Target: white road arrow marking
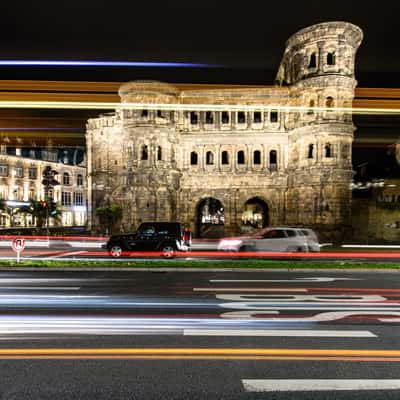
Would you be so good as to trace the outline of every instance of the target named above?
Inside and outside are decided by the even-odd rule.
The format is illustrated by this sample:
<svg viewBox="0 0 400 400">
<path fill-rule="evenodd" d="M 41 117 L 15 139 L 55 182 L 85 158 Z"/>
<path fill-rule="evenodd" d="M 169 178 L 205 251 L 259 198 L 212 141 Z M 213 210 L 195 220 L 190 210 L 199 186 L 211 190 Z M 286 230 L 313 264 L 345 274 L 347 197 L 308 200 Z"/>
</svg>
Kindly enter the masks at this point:
<svg viewBox="0 0 400 400">
<path fill-rule="evenodd" d="M 400 311 L 387 311 L 389 310 L 382 311 L 379 309 L 374 310 L 366 309 L 361 310 L 324 312 L 313 316 L 307 317 L 283 317 L 257 318 L 257 321 L 261 322 L 292 323 L 297 323 L 301 322 L 305 323 L 316 322 L 324 322 L 340 320 L 345 318 L 349 318 L 370 316 L 374 317 L 375 320 L 386 323 L 400 323 Z M 280 314 L 275 308 L 270 310 L 262 309 L 258 310 L 252 309 L 245 311 L 226 312 L 220 315 L 222 318 L 243 319 L 251 319 L 256 316 L 265 315 L 269 316 L 272 314 Z M 304 308 L 296 309 L 297 310 L 304 310 Z M 384 318 L 383 316 L 388 316 Z"/>
<path fill-rule="evenodd" d="M 362 280 L 357 278 L 351 278 L 329 277 L 307 277 L 305 278 L 295 278 L 291 279 L 273 280 L 222 280 L 218 279 L 210 280 L 210 282 L 215 283 L 259 283 L 272 282 L 270 283 L 276 282 L 280 283 L 285 282 L 285 283 L 290 282 L 296 282 L 294 283 L 303 282 L 311 283 L 314 282 L 330 282 L 337 281 L 358 280 Z"/>
<path fill-rule="evenodd" d="M 353 380 L 347 379 L 277 379 L 270 380 L 252 379 L 243 379 L 242 383 L 246 391 L 251 392 L 264 392 L 287 391 L 332 391 L 355 390 L 396 390 L 400 389 L 400 379 L 379 379 L 375 380 L 365 379 L 357 379 Z"/>
</svg>

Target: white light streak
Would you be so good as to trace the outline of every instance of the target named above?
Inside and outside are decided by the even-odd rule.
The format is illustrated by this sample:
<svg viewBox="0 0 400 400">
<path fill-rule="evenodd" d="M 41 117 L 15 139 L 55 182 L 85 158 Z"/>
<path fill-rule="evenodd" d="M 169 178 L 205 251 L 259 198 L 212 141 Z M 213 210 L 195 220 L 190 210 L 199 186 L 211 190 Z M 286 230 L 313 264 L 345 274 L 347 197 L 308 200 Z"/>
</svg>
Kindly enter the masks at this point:
<svg viewBox="0 0 400 400">
<path fill-rule="evenodd" d="M 119 110 L 129 109 L 134 110 L 142 110 L 142 109 L 166 111 L 262 111 L 301 112 L 301 113 L 309 111 L 309 107 L 303 106 L 261 104 L 241 104 L 235 105 L 229 104 L 223 105 L 219 104 L 177 103 L 166 104 L 152 103 L 131 103 L 109 102 L 70 102 L 48 101 L 0 101 L 0 108 L 18 108 L 41 109 L 84 109 Z M 314 112 L 331 112 L 352 114 L 395 115 L 400 114 L 400 108 L 375 108 L 353 107 L 313 107 Z"/>
</svg>

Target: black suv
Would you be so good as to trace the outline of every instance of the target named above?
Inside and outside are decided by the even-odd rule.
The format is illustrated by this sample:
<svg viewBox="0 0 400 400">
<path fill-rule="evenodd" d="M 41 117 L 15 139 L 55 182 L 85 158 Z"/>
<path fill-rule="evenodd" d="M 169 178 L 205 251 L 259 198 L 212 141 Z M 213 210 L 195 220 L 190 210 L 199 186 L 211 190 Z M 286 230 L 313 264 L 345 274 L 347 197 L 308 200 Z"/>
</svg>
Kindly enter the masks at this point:
<svg viewBox="0 0 400 400">
<path fill-rule="evenodd" d="M 176 222 L 147 222 L 141 224 L 136 233 L 131 233 L 111 236 L 105 246 L 111 256 L 115 257 L 119 257 L 123 255 L 130 255 L 131 252 L 154 252 L 159 254 L 166 258 L 171 258 L 175 256 L 177 251 L 189 251 L 191 244 L 191 232 L 184 228 L 183 224 Z"/>
</svg>

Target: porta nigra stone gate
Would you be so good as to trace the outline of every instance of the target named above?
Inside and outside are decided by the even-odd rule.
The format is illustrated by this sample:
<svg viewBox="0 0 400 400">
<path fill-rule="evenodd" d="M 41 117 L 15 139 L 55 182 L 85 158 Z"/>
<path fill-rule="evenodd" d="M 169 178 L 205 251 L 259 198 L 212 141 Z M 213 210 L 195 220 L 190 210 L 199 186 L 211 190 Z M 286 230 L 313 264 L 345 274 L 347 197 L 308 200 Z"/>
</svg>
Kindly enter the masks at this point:
<svg viewBox="0 0 400 400">
<path fill-rule="evenodd" d="M 196 236 L 213 237 L 243 233 L 269 225 L 297 225 L 311 227 L 327 238 L 341 235 L 349 229 L 351 213 L 351 183 L 353 175 L 351 156 L 354 127 L 350 110 L 356 84 L 354 73 L 355 55 L 363 36 L 361 29 L 347 22 L 326 22 L 303 29 L 289 38 L 277 75 L 275 87 L 179 90 L 172 85 L 153 81 L 135 81 L 120 86 L 121 107 L 110 113 L 87 121 L 90 227 L 95 231 L 102 231 L 95 210 L 101 206 L 120 204 L 123 208 L 123 216 L 115 232 L 133 231 L 143 221 L 179 221 L 185 223 Z"/>
</svg>

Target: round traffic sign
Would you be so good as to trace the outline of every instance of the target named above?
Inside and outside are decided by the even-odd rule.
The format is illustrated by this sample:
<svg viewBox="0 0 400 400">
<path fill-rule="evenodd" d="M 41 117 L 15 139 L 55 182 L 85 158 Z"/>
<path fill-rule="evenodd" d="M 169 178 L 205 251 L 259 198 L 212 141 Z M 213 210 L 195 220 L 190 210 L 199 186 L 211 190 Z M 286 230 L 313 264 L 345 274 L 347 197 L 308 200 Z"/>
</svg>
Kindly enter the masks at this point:
<svg viewBox="0 0 400 400">
<path fill-rule="evenodd" d="M 25 239 L 23 238 L 14 238 L 12 242 L 12 249 L 16 252 L 20 252 L 24 250 L 25 244 Z"/>
</svg>

